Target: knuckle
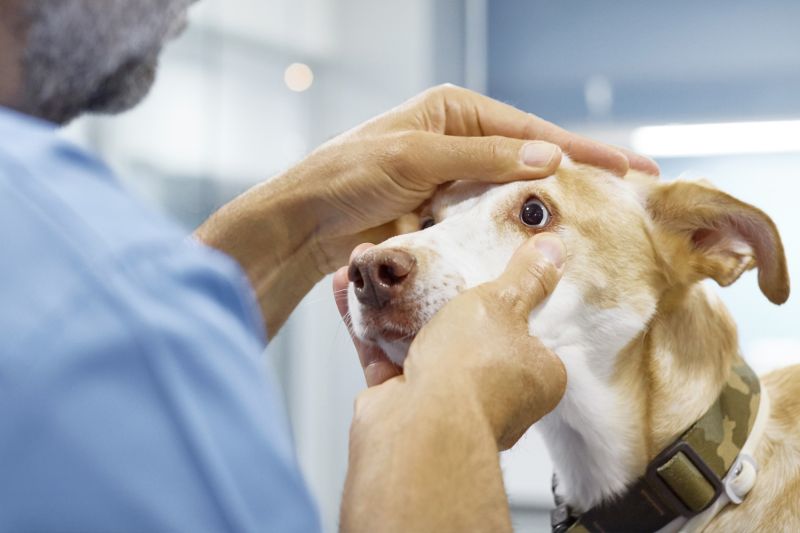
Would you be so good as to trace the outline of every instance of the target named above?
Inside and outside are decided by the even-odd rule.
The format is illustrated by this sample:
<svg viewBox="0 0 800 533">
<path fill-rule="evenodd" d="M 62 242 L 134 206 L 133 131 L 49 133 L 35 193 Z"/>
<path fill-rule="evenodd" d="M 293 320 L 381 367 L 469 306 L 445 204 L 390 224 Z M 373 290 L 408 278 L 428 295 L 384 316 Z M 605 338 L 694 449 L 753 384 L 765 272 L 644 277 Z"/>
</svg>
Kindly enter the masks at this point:
<svg viewBox="0 0 800 533">
<path fill-rule="evenodd" d="M 504 144 L 502 140 L 498 137 L 490 137 L 486 139 L 486 152 L 491 161 L 496 162 L 503 155 L 504 149 Z"/>
<path fill-rule="evenodd" d="M 446 82 L 435 86 L 425 92 L 434 97 L 444 96 L 448 96 L 454 94 L 458 92 L 463 89 L 450 82 Z"/>
<path fill-rule="evenodd" d="M 459 97 L 463 97 L 473 93 L 472 91 L 449 82 L 437 85 L 428 89 L 421 94 L 422 101 L 442 101 L 440 100 L 453 101 L 458 100 Z"/>
<path fill-rule="evenodd" d="M 473 152 L 472 157 L 475 161 L 476 165 L 481 167 L 484 172 L 488 173 L 497 178 L 503 178 L 516 169 L 517 163 L 517 153 L 509 140 L 498 136 L 492 136 L 483 138 L 479 140 L 481 147 Z"/>
<path fill-rule="evenodd" d="M 557 278 L 557 272 L 553 266 L 548 263 L 532 261 L 524 266 L 523 278 L 516 283 L 498 282 L 493 284 L 491 299 L 495 301 L 510 314 L 527 319 L 532 309 L 548 296 Z"/>
<path fill-rule="evenodd" d="M 537 298 L 531 299 L 530 294 L 526 295 L 520 294 L 519 292 L 515 292 L 514 299 L 509 299 L 508 302 L 509 312 L 512 316 L 517 317 L 526 321 L 534 307 L 536 307 Z M 538 288 L 534 290 L 534 292 L 538 291 Z"/>
<path fill-rule="evenodd" d="M 512 151 L 508 140 L 502 137 L 496 136 L 485 138 L 486 144 L 486 149 L 487 155 L 493 163 L 507 163 L 514 160 L 510 153 Z"/>
<path fill-rule="evenodd" d="M 481 297 L 481 302 L 492 302 L 494 305 L 499 306 L 503 309 L 512 309 L 516 306 L 520 300 L 519 296 L 519 292 L 516 287 L 511 286 L 498 282 L 491 282 L 482 286 L 483 291 Z"/>
<path fill-rule="evenodd" d="M 382 151 L 382 159 L 384 163 L 400 173 L 408 170 L 412 166 L 413 156 L 423 145 L 422 133 L 414 130 L 398 132 L 391 136 L 389 140 L 386 142 Z"/>
<path fill-rule="evenodd" d="M 529 284 L 528 290 L 533 293 L 533 297 L 542 298 L 549 294 L 552 286 L 554 286 L 554 282 L 557 274 L 554 266 L 548 263 L 536 262 L 526 265 Z"/>
</svg>

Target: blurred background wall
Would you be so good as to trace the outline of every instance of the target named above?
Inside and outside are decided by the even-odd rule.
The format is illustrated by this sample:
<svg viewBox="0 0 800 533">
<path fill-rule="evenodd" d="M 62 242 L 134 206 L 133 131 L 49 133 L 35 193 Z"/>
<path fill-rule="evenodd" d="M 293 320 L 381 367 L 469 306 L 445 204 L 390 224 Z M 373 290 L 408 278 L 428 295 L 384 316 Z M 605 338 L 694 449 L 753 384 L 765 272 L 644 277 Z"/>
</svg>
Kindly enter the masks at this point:
<svg viewBox="0 0 800 533">
<path fill-rule="evenodd" d="M 782 231 L 794 280 L 800 279 L 800 211 L 794 206 L 800 193 L 800 121 L 800 79 L 800 4 L 793 0 L 725 0 L 653 2 L 626 0 L 202 0 L 194 10 L 192 28 L 167 51 L 156 87 L 143 106 L 119 118 L 85 118 L 70 126 L 65 134 L 101 153 L 139 196 L 178 219 L 189 231 L 230 197 L 287 167 L 323 141 L 439 82 L 448 81 L 473 88 L 579 131 L 656 155 L 666 179 L 682 174 L 708 177 L 722 188 L 770 213 Z M 327 531 L 335 531 L 347 456 L 347 434 L 353 399 L 363 384 L 356 358 L 336 312 L 326 279 L 304 300 L 265 355 L 282 380 L 302 469 L 316 497 Z M 761 297 L 752 274 L 722 292 L 740 325 L 742 345 L 748 359 L 761 371 L 800 360 L 800 304 L 796 297 L 779 310 Z M 518 531 L 548 531 L 550 463 L 538 437 L 532 432 L 502 459 Z M 674 124 L 707 124 L 699 129 L 678 129 Z M 737 121 L 739 126 L 712 126 Z"/>
</svg>

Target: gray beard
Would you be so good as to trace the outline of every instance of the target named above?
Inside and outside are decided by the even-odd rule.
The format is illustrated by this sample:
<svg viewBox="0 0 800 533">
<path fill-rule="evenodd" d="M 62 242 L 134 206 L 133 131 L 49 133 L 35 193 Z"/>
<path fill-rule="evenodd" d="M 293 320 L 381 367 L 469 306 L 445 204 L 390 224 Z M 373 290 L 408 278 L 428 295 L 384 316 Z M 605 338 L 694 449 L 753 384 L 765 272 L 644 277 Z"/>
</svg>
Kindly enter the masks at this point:
<svg viewBox="0 0 800 533">
<path fill-rule="evenodd" d="M 153 85 L 160 53 L 165 43 L 182 29 L 186 10 L 193 0 L 26 0 L 26 44 L 23 56 L 24 112 L 62 125 L 85 112 L 114 113 L 129 109 L 141 101 Z"/>
</svg>

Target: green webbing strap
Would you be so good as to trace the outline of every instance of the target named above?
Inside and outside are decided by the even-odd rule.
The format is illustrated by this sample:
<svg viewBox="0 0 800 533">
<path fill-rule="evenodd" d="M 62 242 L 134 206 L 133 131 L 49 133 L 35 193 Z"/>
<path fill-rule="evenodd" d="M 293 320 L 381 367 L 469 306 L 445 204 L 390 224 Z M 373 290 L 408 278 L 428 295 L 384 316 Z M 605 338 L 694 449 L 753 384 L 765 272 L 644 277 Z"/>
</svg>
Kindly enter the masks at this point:
<svg viewBox="0 0 800 533">
<path fill-rule="evenodd" d="M 743 361 L 737 360 L 717 399 L 705 414 L 649 464 L 645 476 L 636 481 L 622 497 L 594 508 L 579 516 L 571 516 L 568 509 L 562 505 L 553 514 L 553 531 L 575 533 L 645 532 L 656 531 L 680 516 L 691 517 L 697 515 L 714 502 L 723 489 L 721 481 L 733 464 L 746 441 L 755 421 L 760 401 L 760 386 L 758 378 Z"/>
</svg>

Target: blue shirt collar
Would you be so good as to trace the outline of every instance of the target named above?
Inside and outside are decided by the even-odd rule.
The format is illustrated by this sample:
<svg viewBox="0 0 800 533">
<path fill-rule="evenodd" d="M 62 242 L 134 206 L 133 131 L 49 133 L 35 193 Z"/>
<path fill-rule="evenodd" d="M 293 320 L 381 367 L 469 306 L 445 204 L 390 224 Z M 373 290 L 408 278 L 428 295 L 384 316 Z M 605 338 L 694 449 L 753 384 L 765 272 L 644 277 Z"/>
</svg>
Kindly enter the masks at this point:
<svg viewBox="0 0 800 533">
<path fill-rule="evenodd" d="M 0 131 L 6 131 L 13 130 L 19 132 L 21 127 L 31 132 L 39 132 L 51 135 L 58 131 L 59 125 L 30 115 L 25 114 L 7 107 L 0 106 Z"/>
<path fill-rule="evenodd" d="M 93 175 L 113 181 L 117 180 L 107 165 L 95 155 L 58 134 L 60 125 L 4 107 L 0 106 L 0 155 L 13 158 L 22 163 L 27 164 L 31 161 L 48 161 L 54 154 L 59 152 L 62 164 L 70 161 L 86 166 L 94 166 L 98 170 Z"/>
</svg>

